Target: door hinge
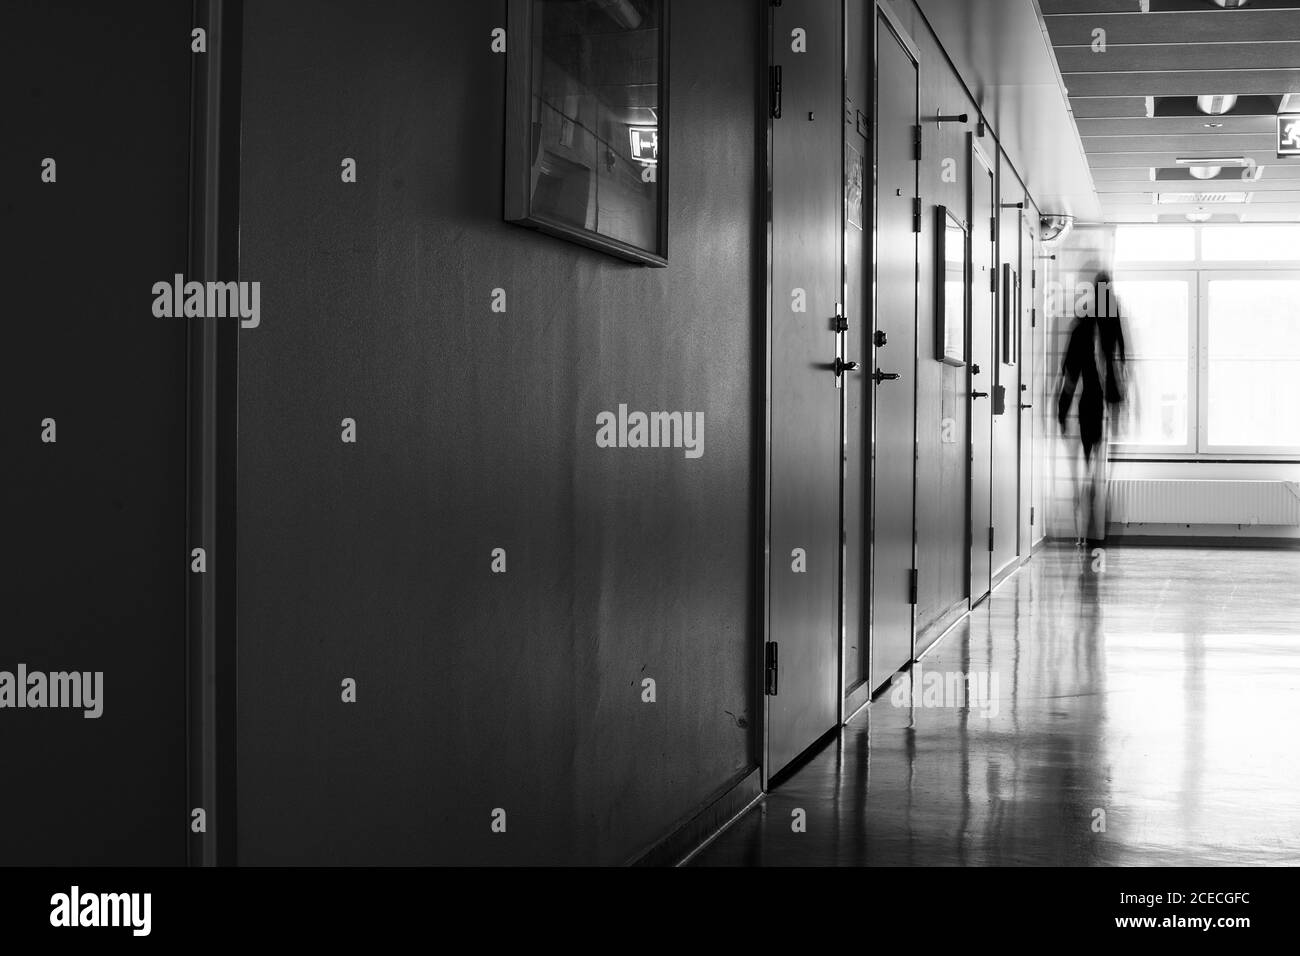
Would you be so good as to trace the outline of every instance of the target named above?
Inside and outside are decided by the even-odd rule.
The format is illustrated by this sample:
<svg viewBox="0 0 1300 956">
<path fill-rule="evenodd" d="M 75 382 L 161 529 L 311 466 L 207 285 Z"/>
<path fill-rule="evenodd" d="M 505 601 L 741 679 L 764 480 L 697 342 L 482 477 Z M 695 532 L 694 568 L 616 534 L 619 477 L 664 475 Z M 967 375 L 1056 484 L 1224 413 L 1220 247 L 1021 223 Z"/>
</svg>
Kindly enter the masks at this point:
<svg viewBox="0 0 1300 956">
<path fill-rule="evenodd" d="M 990 241 L 995 243 L 997 236 L 997 223 L 996 216 L 990 218 Z"/>
<path fill-rule="evenodd" d="M 1035 520 L 1035 508 L 1031 506 L 1029 518 L 1029 523 L 1031 527 L 1034 526 Z"/>
<path fill-rule="evenodd" d="M 988 529 L 988 550 L 993 553 L 994 550 L 994 527 L 990 526 Z"/>
<path fill-rule="evenodd" d="M 913 202 L 913 232 L 919 234 L 922 230 L 922 201 L 920 197 L 914 197 Z"/>
<path fill-rule="evenodd" d="M 775 119 L 780 119 L 782 115 L 782 66 L 773 64 L 770 68 L 770 92 L 771 116 Z"/>
<path fill-rule="evenodd" d="M 1036 289 L 1037 285 L 1037 270 L 1033 269 L 1031 272 L 1031 287 Z"/>
<path fill-rule="evenodd" d="M 1031 310 L 1031 328 L 1036 327 L 1036 307 Z"/>
<path fill-rule="evenodd" d="M 774 696 L 778 694 L 778 646 L 776 642 L 768 642 L 765 646 L 765 695 Z"/>
<path fill-rule="evenodd" d="M 909 604 L 914 605 L 918 604 L 918 569 L 912 568 L 909 573 Z"/>
<path fill-rule="evenodd" d="M 918 161 L 922 160 L 922 128 L 920 124 L 913 126 L 914 136 L 914 159 Z"/>
</svg>

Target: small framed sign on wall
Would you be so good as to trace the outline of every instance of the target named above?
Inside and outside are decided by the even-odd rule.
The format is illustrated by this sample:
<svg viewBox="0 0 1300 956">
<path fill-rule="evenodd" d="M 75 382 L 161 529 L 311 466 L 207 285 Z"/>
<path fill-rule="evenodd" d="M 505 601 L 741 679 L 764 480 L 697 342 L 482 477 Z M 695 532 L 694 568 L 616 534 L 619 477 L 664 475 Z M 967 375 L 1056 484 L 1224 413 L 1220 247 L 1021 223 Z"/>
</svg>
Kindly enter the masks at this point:
<svg viewBox="0 0 1300 956">
<path fill-rule="evenodd" d="M 635 262 L 657 266 L 667 265 L 667 198 L 669 123 L 667 96 L 667 0 L 509 0 L 508 16 L 504 207 L 507 220 Z"/>
<path fill-rule="evenodd" d="M 968 233 L 962 220 L 946 207 L 936 206 L 936 277 L 935 290 L 936 312 L 936 359 L 952 366 L 964 366 L 966 362 L 966 339 L 969 263 Z"/>
</svg>

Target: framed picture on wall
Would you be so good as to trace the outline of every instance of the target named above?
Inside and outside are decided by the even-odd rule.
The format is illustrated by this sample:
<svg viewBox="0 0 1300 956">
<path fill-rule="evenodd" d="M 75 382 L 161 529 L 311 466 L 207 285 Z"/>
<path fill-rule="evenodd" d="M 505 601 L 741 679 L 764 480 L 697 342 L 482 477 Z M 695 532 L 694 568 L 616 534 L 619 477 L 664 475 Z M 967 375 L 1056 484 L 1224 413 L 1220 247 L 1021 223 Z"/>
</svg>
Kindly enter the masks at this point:
<svg viewBox="0 0 1300 956">
<path fill-rule="evenodd" d="M 669 126 L 667 95 L 667 0 L 508 0 L 504 219 L 635 262 L 662 267 L 667 264 L 667 189 Z"/>
<path fill-rule="evenodd" d="M 936 359 L 952 366 L 964 366 L 966 362 L 966 339 L 969 261 L 968 233 L 962 220 L 946 207 L 936 206 L 936 278 L 935 282 L 936 320 Z"/>
</svg>

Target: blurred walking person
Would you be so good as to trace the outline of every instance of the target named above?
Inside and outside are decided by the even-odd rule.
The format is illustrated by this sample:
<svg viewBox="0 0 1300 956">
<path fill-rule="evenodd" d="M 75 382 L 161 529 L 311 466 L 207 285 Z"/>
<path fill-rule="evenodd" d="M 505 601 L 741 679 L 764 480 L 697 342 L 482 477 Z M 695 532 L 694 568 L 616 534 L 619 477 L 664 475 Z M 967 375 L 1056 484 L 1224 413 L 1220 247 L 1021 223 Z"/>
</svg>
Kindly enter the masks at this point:
<svg viewBox="0 0 1300 956">
<path fill-rule="evenodd" d="M 1127 384 L 1124 323 L 1109 271 L 1097 270 L 1091 296 L 1076 297 L 1075 317 L 1066 349 L 1057 396 L 1057 422 L 1067 437 L 1078 441 L 1082 454 L 1082 462 L 1077 454 L 1071 457 L 1074 485 L 1076 538 L 1090 553 L 1105 541 L 1107 518 L 1107 464 L 1111 425 L 1126 400 Z M 1070 412 L 1076 406 L 1077 434 L 1071 434 Z"/>
</svg>

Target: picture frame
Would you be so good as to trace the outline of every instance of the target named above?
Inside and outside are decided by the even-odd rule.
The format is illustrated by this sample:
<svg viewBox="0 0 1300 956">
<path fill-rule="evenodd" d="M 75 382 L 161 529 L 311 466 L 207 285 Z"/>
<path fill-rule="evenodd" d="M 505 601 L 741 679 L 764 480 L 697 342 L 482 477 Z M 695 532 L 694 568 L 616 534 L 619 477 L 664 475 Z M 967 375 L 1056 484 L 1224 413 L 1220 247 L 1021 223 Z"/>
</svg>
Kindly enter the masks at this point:
<svg viewBox="0 0 1300 956">
<path fill-rule="evenodd" d="M 1018 271 L 1009 263 L 1003 263 L 1002 270 L 1001 321 L 1001 360 L 1003 365 L 1015 366 L 1018 361 L 1019 326 L 1021 295 Z"/>
<path fill-rule="evenodd" d="M 966 365 L 970 267 L 969 231 L 964 221 L 949 208 L 939 205 L 936 209 L 935 310 L 936 314 L 936 359 L 948 365 L 962 367 Z"/>
<path fill-rule="evenodd" d="M 668 262 L 668 189 L 670 126 L 668 95 L 668 0 L 631 0 L 614 4 L 588 0 L 508 0 L 504 185 L 504 219 L 636 263 L 663 268 Z"/>
</svg>

